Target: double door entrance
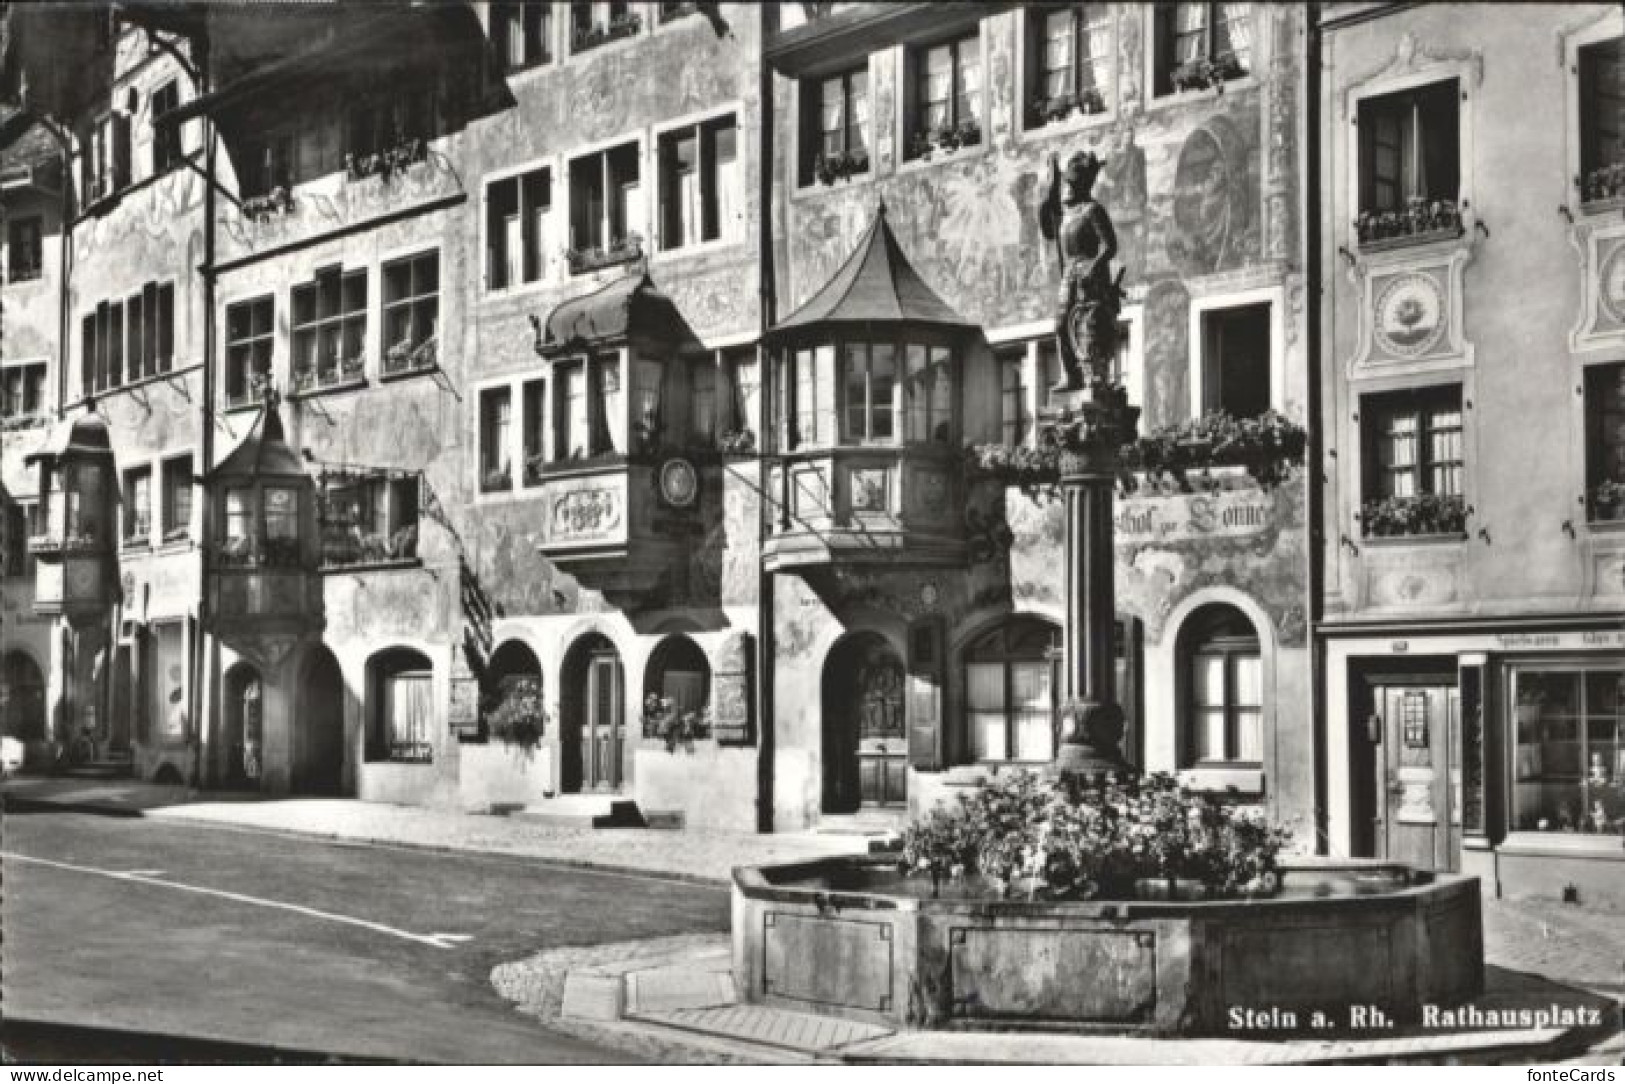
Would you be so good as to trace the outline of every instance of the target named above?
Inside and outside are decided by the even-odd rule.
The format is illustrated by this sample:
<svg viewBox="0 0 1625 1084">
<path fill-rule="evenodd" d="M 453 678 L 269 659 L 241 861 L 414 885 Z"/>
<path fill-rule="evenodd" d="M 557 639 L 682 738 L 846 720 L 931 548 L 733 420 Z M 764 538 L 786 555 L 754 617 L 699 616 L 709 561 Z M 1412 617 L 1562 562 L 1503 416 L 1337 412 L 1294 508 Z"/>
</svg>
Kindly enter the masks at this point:
<svg viewBox="0 0 1625 1084">
<path fill-rule="evenodd" d="M 1460 698 L 1454 669 L 1428 669 L 1405 672 L 1373 672 L 1357 676 L 1352 690 L 1351 771 L 1355 855 L 1401 860 L 1417 868 L 1444 871 L 1457 869 L 1461 831 Z"/>
<path fill-rule="evenodd" d="M 622 666 L 616 648 L 604 637 L 593 635 L 573 647 L 563 666 L 561 790 L 566 793 L 619 791 L 625 781 L 624 763 L 627 740 Z"/>
</svg>

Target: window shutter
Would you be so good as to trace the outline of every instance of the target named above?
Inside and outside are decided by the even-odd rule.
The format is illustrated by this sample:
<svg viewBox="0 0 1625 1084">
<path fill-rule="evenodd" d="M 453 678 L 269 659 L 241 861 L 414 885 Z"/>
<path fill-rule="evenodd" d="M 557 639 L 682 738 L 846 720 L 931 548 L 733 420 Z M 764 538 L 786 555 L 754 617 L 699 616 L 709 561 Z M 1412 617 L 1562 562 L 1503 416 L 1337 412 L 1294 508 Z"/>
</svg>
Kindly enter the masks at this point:
<svg viewBox="0 0 1625 1084">
<path fill-rule="evenodd" d="M 942 726 L 944 699 L 944 632 L 941 618 L 924 618 L 909 629 L 907 718 L 909 763 L 916 771 L 936 771 L 942 768 Z"/>
<path fill-rule="evenodd" d="M 131 184 L 131 142 L 130 119 L 129 114 L 115 114 L 113 126 L 113 158 L 114 162 L 113 179 L 113 190 L 121 190 Z"/>
</svg>

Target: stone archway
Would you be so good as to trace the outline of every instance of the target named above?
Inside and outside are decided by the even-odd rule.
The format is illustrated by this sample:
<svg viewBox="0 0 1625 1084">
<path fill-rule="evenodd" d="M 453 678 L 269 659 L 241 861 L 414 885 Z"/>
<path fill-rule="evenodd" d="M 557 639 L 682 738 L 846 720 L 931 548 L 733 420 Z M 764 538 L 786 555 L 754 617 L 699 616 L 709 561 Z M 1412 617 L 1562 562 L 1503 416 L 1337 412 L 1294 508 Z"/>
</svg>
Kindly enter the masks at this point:
<svg viewBox="0 0 1625 1084">
<path fill-rule="evenodd" d="M 346 752 L 345 729 L 345 686 L 341 668 L 333 653 L 324 645 L 317 645 L 306 661 L 298 691 L 299 702 L 294 722 L 294 757 L 290 782 L 292 793 L 327 796 L 342 796 Z"/>
<path fill-rule="evenodd" d="M 0 733 L 23 742 L 40 742 L 46 740 L 46 687 L 43 673 L 31 657 L 19 650 L 6 653 L 0 667 Z"/>
<path fill-rule="evenodd" d="M 897 807 L 906 804 L 907 734 L 904 709 L 905 668 L 899 653 L 880 633 L 864 630 L 845 637 L 832 648 L 826 659 L 821 686 L 823 779 L 821 811 L 828 816 L 854 814 L 865 808 Z"/>
</svg>

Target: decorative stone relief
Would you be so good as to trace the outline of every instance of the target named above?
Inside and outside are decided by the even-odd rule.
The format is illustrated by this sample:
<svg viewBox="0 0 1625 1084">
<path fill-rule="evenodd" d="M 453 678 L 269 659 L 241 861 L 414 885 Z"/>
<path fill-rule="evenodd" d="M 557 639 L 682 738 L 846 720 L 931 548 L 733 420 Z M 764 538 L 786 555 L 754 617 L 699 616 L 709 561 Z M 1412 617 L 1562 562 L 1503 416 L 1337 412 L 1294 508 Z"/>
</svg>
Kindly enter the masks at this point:
<svg viewBox="0 0 1625 1084">
<path fill-rule="evenodd" d="M 858 468 L 850 471 L 849 478 L 851 510 L 855 512 L 884 513 L 888 508 L 887 490 L 888 472 L 885 468 Z"/>
<path fill-rule="evenodd" d="M 552 539 L 560 541 L 573 541 L 600 538 L 610 535 L 621 525 L 623 516 L 620 495 L 612 489 L 589 489 L 569 492 L 555 500 L 551 515 Z"/>
<path fill-rule="evenodd" d="M 718 648 L 714 668 L 712 714 L 713 734 L 720 742 L 747 743 L 751 735 L 751 701 L 750 688 L 754 654 L 751 634 L 741 631 L 729 633 Z"/>
<path fill-rule="evenodd" d="M 1611 216 L 1604 224 L 1588 221 L 1578 222 L 1570 232 L 1570 242 L 1576 249 L 1581 276 L 1580 310 L 1570 337 L 1570 349 L 1576 351 L 1616 348 L 1625 343 L 1625 222 Z"/>
<path fill-rule="evenodd" d="M 1460 544 L 1430 544 L 1375 547 L 1368 542 L 1365 548 L 1365 605 L 1375 608 L 1422 610 L 1456 604 L 1461 601 L 1460 567 Z"/>
<path fill-rule="evenodd" d="M 1473 364 L 1473 346 L 1465 341 L 1461 278 L 1472 249 L 1455 242 L 1446 248 L 1431 246 L 1424 250 L 1399 251 L 1360 265 L 1355 274 L 1363 286 L 1359 344 L 1348 374 L 1352 378 L 1375 375 L 1392 366 L 1405 366 L 1405 372 Z"/>
</svg>

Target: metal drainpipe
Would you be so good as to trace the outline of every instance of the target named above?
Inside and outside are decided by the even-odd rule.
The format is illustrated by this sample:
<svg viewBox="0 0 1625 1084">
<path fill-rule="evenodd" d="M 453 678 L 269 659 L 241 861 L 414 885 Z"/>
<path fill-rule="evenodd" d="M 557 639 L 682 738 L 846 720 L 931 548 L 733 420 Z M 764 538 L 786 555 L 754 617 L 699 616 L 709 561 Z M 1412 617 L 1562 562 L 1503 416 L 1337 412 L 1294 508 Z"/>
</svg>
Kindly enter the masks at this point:
<svg viewBox="0 0 1625 1084">
<path fill-rule="evenodd" d="M 776 286 L 773 245 L 774 105 L 773 74 L 764 57 L 771 16 L 767 4 L 759 9 L 757 54 L 760 119 L 757 157 L 760 173 L 760 205 L 758 215 L 758 281 L 761 340 L 758 349 L 758 452 L 757 463 L 758 519 L 758 633 L 757 637 L 758 715 L 757 829 L 764 834 L 774 831 L 774 763 L 776 744 L 774 720 L 774 579 L 761 562 L 766 543 L 769 506 L 765 500 L 769 460 L 766 454 L 771 398 L 769 380 L 773 365 L 764 344 L 766 334 L 776 320 Z"/>
<path fill-rule="evenodd" d="M 1307 625 L 1311 670 L 1311 718 L 1315 720 L 1313 770 L 1316 852 L 1325 853 L 1330 849 L 1326 834 L 1329 822 L 1327 799 L 1328 755 L 1325 726 L 1326 708 L 1324 646 L 1316 632 L 1323 604 L 1325 531 L 1322 520 L 1324 501 L 1322 407 L 1321 400 L 1322 319 L 1321 162 L 1321 4 L 1310 3 L 1306 10 L 1305 87 L 1305 258 L 1307 283 L 1306 338 L 1308 346 L 1305 474 L 1308 485 L 1306 510 L 1308 574 Z"/>
<path fill-rule="evenodd" d="M 193 477 L 206 479 L 214 464 L 215 326 L 215 244 L 217 140 L 212 118 L 206 114 L 200 118 L 203 135 L 205 182 L 204 193 L 204 247 L 199 271 L 203 280 L 203 364 L 200 412 L 199 465 Z M 197 631 L 192 639 L 191 680 L 188 699 L 193 754 L 192 785 L 200 788 L 204 782 L 204 736 L 210 729 L 201 715 L 206 704 L 212 714 L 216 697 L 204 697 L 204 684 L 212 681 L 218 654 L 213 648 L 214 638 L 209 632 L 209 577 L 211 562 L 212 506 L 208 484 L 194 485 L 198 503 L 200 584 Z M 211 60 L 208 30 L 198 37 L 196 87 L 199 97 L 209 93 Z"/>
</svg>

